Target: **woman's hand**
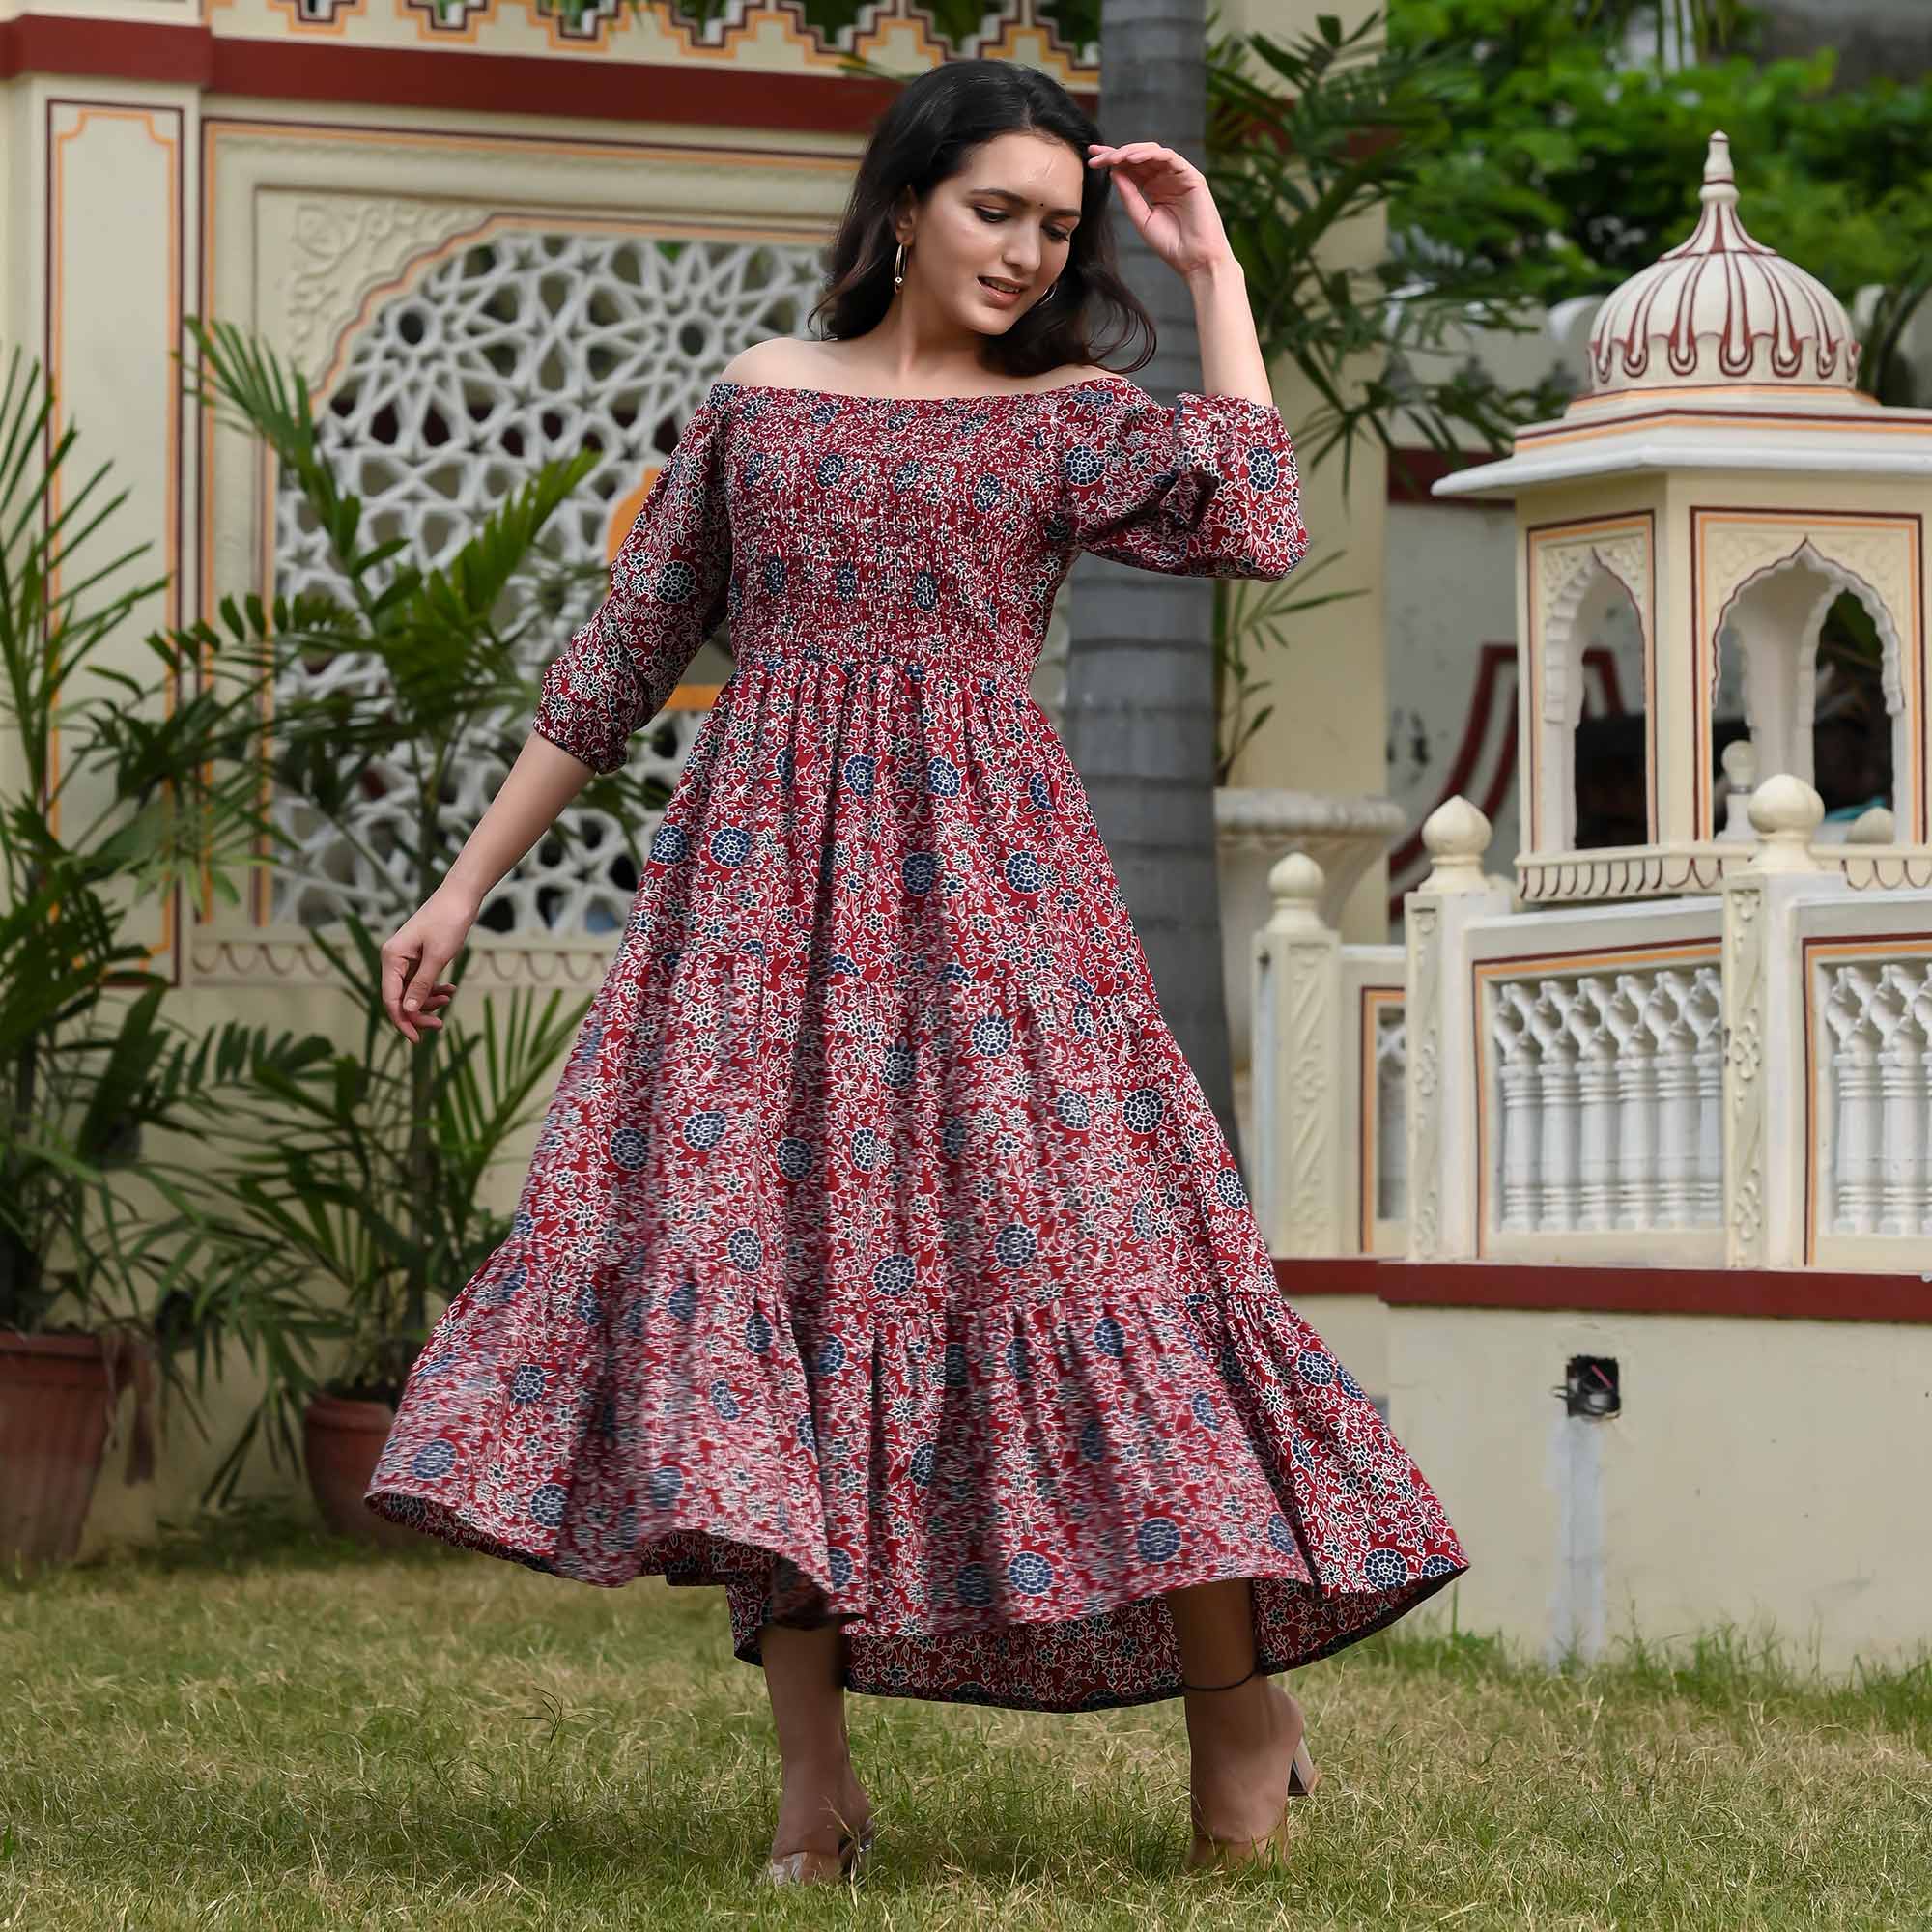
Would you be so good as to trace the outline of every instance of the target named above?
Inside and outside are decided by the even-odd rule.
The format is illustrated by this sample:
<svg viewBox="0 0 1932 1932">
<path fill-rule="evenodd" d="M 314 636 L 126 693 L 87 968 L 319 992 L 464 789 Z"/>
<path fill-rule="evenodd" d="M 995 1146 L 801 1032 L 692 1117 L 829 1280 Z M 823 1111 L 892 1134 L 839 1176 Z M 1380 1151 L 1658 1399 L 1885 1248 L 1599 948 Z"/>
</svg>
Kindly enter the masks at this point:
<svg viewBox="0 0 1932 1932">
<path fill-rule="evenodd" d="M 383 1004 L 389 1018 L 412 1043 L 419 1043 L 425 1031 L 440 1032 L 444 1024 L 439 1015 L 454 995 L 456 986 L 440 979 L 466 941 L 480 907 L 444 886 L 434 893 L 381 949 Z"/>
<path fill-rule="evenodd" d="M 1166 264 L 1184 276 L 1233 258 L 1233 251 L 1204 174 L 1175 151 L 1152 142 L 1138 142 L 1117 147 L 1090 143 L 1088 164 L 1111 169 L 1119 197 L 1143 239 Z"/>
</svg>

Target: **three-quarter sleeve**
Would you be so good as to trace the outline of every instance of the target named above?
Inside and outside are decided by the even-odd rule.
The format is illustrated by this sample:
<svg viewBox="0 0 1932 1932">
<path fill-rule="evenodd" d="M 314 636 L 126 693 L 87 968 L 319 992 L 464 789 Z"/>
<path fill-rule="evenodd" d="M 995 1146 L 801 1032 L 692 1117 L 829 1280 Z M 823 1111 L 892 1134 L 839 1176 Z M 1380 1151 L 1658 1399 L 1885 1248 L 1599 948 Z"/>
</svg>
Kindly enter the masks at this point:
<svg viewBox="0 0 1932 1932">
<path fill-rule="evenodd" d="M 546 668 L 531 728 L 603 774 L 622 767 L 629 737 L 662 708 L 697 651 L 725 616 L 731 569 L 731 548 L 724 471 L 724 410 L 715 391 L 704 398 L 687 420 L 612 563 L 611 590 L 598 609 Z"/>
<path fill-rule="evenodd" d="M 1164 405 L 1126 378 L 1067 387 L 1060 396 L 1057 524 L 1071 545 L 1129 565 L 1176 575 L 1281 579 L 1300 561 L 1307 548 L 1294 453 L 1277 407 L 1228 394 L 1181 391 L 1173 407 Z"/>
</svg>

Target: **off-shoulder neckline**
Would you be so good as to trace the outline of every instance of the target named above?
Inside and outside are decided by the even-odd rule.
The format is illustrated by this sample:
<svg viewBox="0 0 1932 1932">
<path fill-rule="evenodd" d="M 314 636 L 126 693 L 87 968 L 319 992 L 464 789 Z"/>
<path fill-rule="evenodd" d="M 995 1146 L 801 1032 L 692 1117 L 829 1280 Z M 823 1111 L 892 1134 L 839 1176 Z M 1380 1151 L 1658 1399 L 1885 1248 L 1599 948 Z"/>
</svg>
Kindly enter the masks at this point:
<svg viewBox="0 0 1932 1932">
<path fill-rule="evenodd" d="M 723 388 L 864 403 L 884 403 L 903 405 L 959 404 L 981 404 L 1020 399 L 1039 399 L 1104 383 L 1123 383 L 1131 380 L 1113 371 L 1101 376 L 1087 378 L 1047 389 L 988 392 L 962 395 L 924 397 L 883 395 L 825 390 L 802 385 L 779 385 L 718 378 L 712 384 L 713 391 Z"/>
</svg>

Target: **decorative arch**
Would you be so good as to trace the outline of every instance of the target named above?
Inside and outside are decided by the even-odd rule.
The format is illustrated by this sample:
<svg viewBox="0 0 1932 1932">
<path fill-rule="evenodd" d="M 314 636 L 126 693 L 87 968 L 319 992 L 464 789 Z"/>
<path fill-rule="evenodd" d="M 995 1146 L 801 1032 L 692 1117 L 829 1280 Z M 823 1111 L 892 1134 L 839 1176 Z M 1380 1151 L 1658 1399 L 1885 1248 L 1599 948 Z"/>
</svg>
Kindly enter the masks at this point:
<svg viewBox="0 0 1932 1932">
<path fill-rule="evenodd" d="M 1896 814 L 1904 838 L 1926 842 L 1925 718 L 1923 614 L 1917 592 L 1921 536 L 1916 516 L 1714 511 L 1693 511 L 1695 691 L 1701 741 L 1708 743 L 1712 710 L 1722 667 L 1720 633 L 1732 625 L 1743 639 L 1746 705 L 1761 778 L 1782 768 L 1809 781 L 1813 772 L 1810 728 L 1815 701 L 1816 653 L 1824 617 L 1836 597 L 1849 590 L 1872 615 L 1881 639 L 1883 686 L 1891 725 Z M 1713 837 L 1709 760 L 1697 777 L 1695 838 Z M 1755 618 L 1759 636 L 1747 635 Z"/>
<path fill-rule="evenodd" d="M 533 223 L 527 218 L 467 223 L 388 265 L 372 292 L 356 298 L 318 400 L 318 443 L 344 482 L 369 505 L 377 534 L 404 538 L 411 560 L 429 568 L 451 556 L 476 522 L 541 460 L 594 447 L 601 460 L 548 529 L 566 562 L 607 563 L 611 523 L 663 458 L 718 370 L 750 342 L 799 331 L 821 284 L 815 243 L 670 235 L 600 219 Z M 564 820 L 572 838 L 542 841 L 485 905 L 482 924 L 498 932 L 583 935 L 615 930 L 627 915 L 636 876 L 614 821 L 574 806 Z M 269 918 L 315 924 L 387 895 L 375 868 L 393 844 L 404 773 L 379 765 L 346 839 L 303 821 L 291 799 L 282 821 L 298 840 L 298 858 L 273 875 Z M 275 494 L 270 575 L 278 595 L 334 582 L 325 539 L 286 480 Z M 506 769 L 487 744 L 461 761 L 454 808 L 459 824 L 479 817 Z M 379 667 L 349 654 L 288 672 L 279 695 L 360 688 Z M 698 720 L 695 713 L 640 739 L 633 754 L 672 783 Z M 602 583 L 593 579 L 534 640 L 531 675 L 595 606 Z"/>
<path fill-rule="evenodd" d="M 1657 827 L 1656 754 L 1652 696 L 1655 686 L 1654 561 L 1651 519 L 1646 515 L 1546 526 L 1530 533 L 1530 632 L 1522 737 L 1527 765 L 1523 796 L 1528 809 L 1524 851 L 1567 850 L 1575 830 L 1575 740 L 1585 698 L 1585 660 L 1592 619 L 1621 600 L 1634 614 L 1642 656 L 1645 702 L 1647 814 L 1653 839 Z"/>
</svg>

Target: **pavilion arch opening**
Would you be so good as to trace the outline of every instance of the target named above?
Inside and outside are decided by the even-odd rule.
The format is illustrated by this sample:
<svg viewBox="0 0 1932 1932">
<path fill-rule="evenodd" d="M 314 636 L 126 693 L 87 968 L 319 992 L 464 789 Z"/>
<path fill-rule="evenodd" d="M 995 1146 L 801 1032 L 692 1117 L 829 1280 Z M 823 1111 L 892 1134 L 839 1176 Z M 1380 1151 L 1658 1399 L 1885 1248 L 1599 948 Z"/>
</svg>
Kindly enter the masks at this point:
<svg viewBox="0 0 1932 1932">
<path fill-rule="evenodd" d="M 1741 726 L 1751 738 L 1756 781 L 1780 772 L 1796 776 L 1819 790 L 1827 813 L 1820 838 L 1840 838 L 1853 821 L 1875 805 L 1898 811 L 1895 779 L 1905 719 L 1898 631 L 1882 599 L 1865 582 L 1805 539 L 1787 556 L 1742 584 L 1721 615 L 1717 634 L 1714 736 Z M 1716 828 L 1724 823 L 1723 798 L 1717 792 Z"/>
<path fill-rule="evenodd" d="M 823 279 L 815 245 L 503 228 L 428 258 L 365 321 L 342 350 L 318 410 L 317 442 L 342 487 L 363 498 L 365 543 L 401 539 L 406 559 L 425 569 L 447 561 L 486 517 L 542 463 L 592 450 L 599 461 L 545 531 L 553 566 L 512 585 L 502 616 L 507 626 L 534 615 L 525 670 L 532 679 L 604 595 L 606 566 L 643 488 L 716 375 L 743 347 L 775 335 L 801 334 Z M 411 747 L 399 746 L 361 773 L 344 837 L 287 795 L 275 808 L 297 849 L 272 876 L 270 918 L 316 926 L 391 904 L 410 840 Z M 484 931 L 565 936 L 614 931 L 626 919 L 639 875 L 617 821 L 580 805 L 501 883 L 477 921 Z M 284 476 L 274 498 L 275 594 L 346 587 L 298 487 Z M 443 791 L 458 843 L 487 807 L 528 723 L 505 712 L 466 746 Z M 369 655 L 337 652 L 290 668 L 276 699 L 380 688 L 382 667 Z M 633 762 L 671 786 L 699 715 L 666 712 L 633 743 Z M 727 645 L 714 639 L 687 672 L 691 683 L 721 683 L 731 670 Z"/>
<path fill-rule="evenodd" d="M 1562 850 L 1643 844 L 1651 836 L 1649 722 L 1644 708 L 1645 644 L 1637 605 L 1621 578 L 1598 558 L 1572 585 L 1555 611 L 1546 650 L 1543 727 L 1549 787 L 1558 835 L 1548 842 Z"/>
<path fill-rule="evenodd" d="M 1823 801 L 1828 823 L 1849 822 L 1876 805 L 1896 811 L 1894 748 L 1896 710 L 1886 691 L 1883 639 L 1876 616 L 1856 592 L 1846 590 L 1834 597 L 1823 619 L 1817 643 L 1811 739 L 1813 782 Z"/>
</svg>

